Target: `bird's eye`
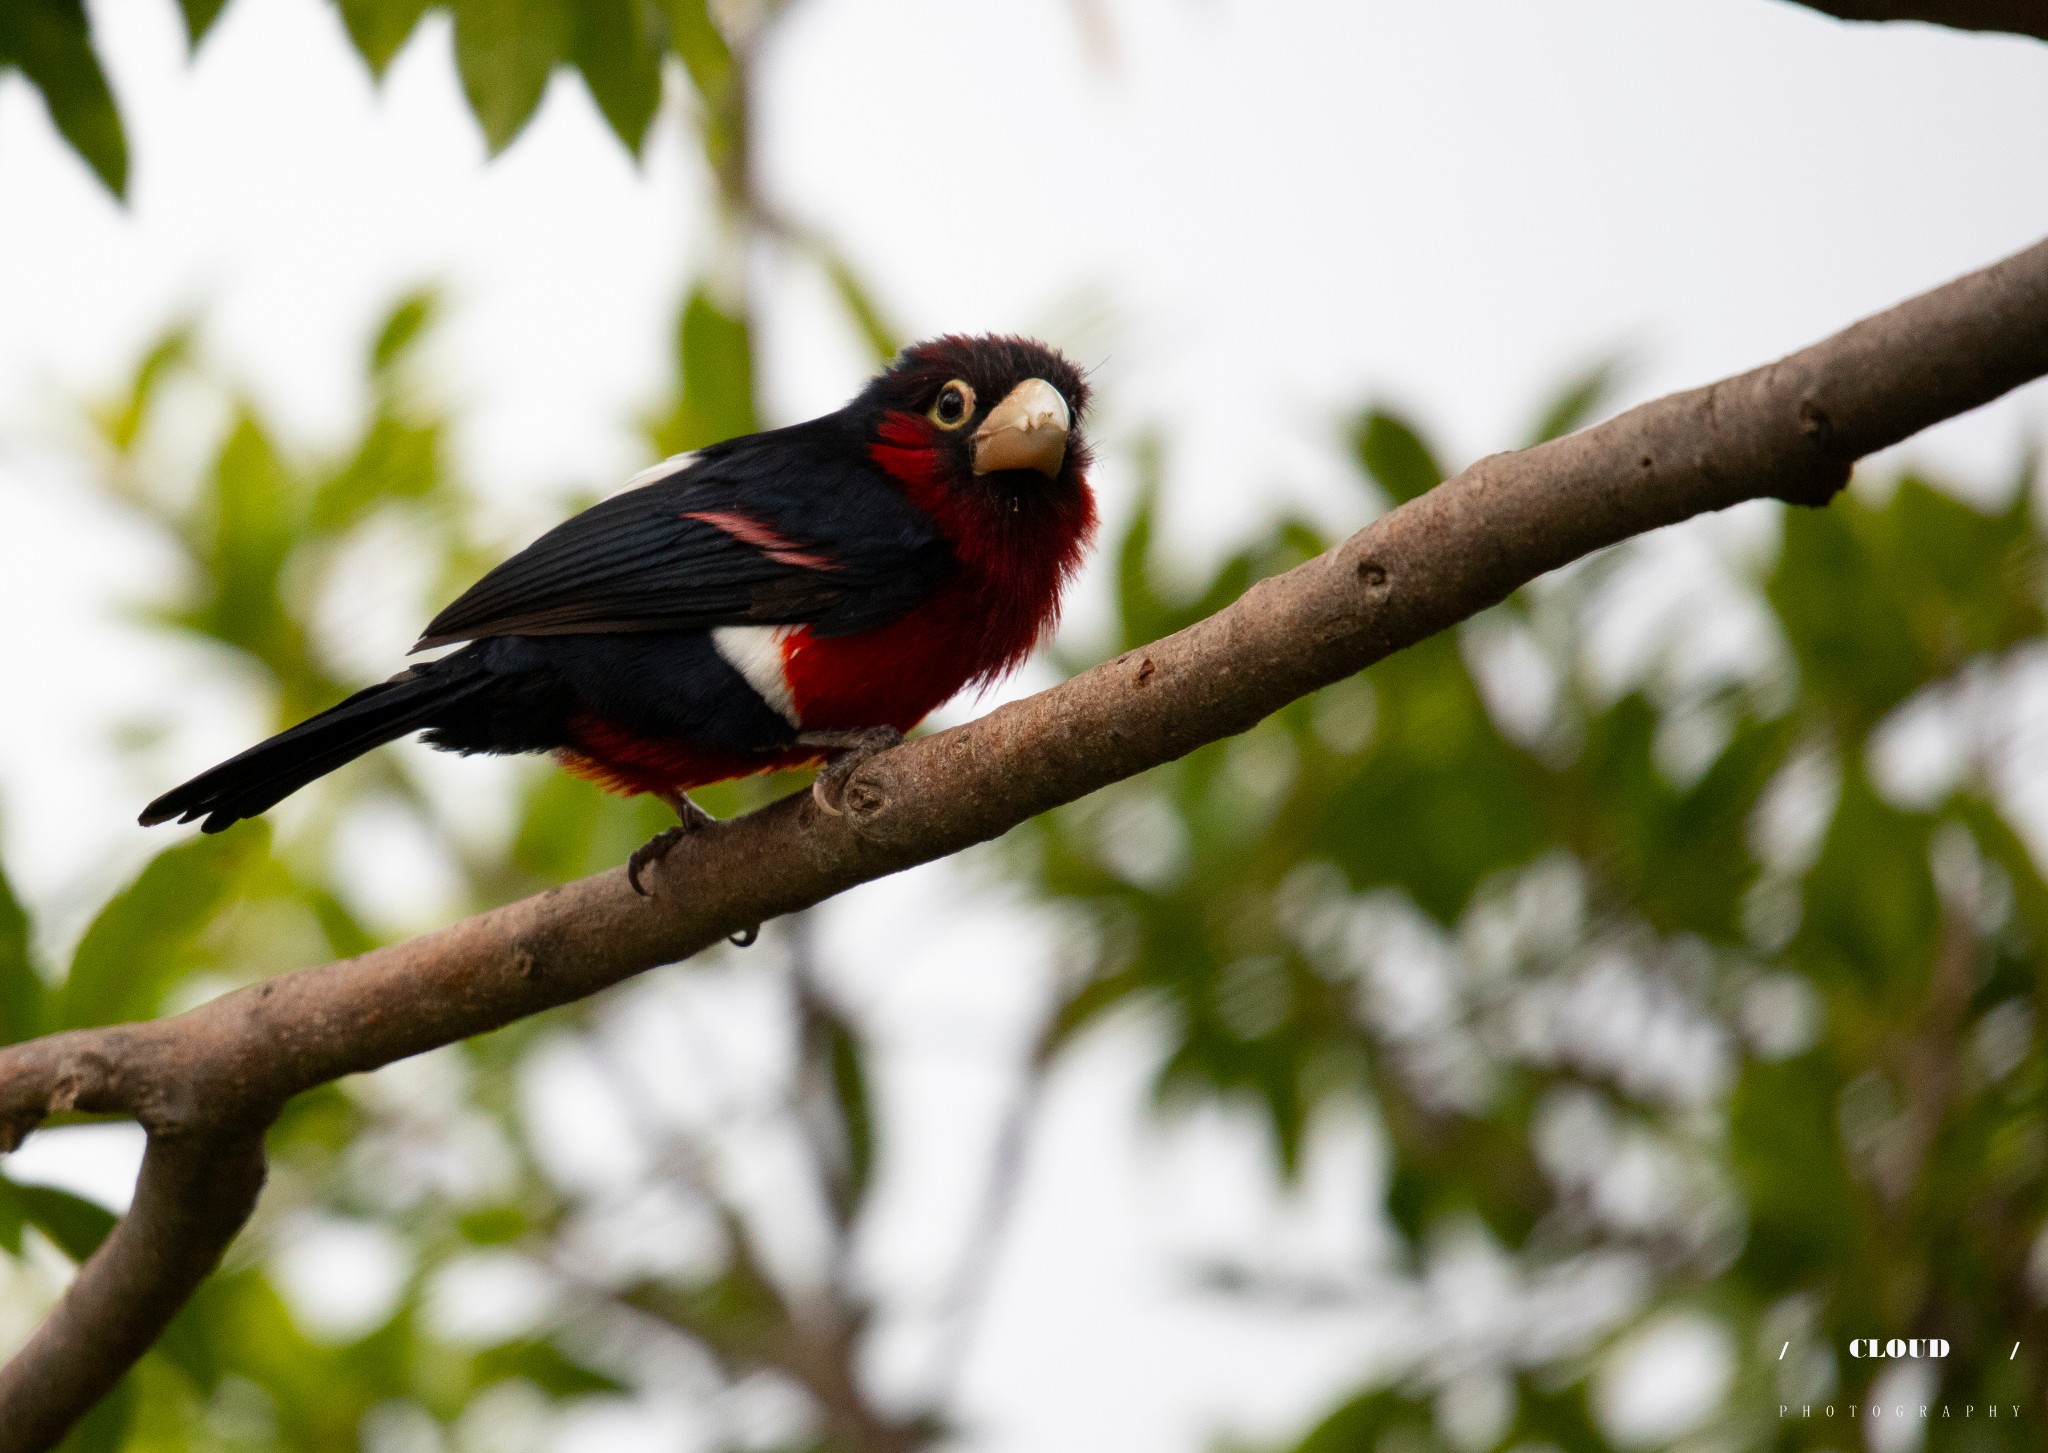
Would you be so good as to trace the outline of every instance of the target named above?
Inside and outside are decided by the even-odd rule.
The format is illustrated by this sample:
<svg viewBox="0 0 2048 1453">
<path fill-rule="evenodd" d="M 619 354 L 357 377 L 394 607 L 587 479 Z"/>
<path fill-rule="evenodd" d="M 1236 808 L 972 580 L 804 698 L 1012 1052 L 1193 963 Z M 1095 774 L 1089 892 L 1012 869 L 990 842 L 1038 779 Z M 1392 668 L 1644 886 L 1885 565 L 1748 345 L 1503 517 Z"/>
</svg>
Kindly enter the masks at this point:
<svg viewBox="0 0 2048 1453">
<path fill-rule="evenodd" d="M 946 384 L 928 411 L 928 417 L 942 428 L 952 430 L 960 428 L 972 415 L 975 395 L 972 387 L 962 380 L 953 380 Z"/>
</svg>

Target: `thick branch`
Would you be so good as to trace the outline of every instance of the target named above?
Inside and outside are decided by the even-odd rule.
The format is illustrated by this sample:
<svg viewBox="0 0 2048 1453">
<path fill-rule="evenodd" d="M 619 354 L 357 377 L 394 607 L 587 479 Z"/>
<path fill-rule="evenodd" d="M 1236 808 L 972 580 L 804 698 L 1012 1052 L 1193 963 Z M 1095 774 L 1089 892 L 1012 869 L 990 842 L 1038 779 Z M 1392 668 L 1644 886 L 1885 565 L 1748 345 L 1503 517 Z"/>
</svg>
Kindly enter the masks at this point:
<svg viewBox="0 0 2048 1453">
<path fill-rule="evenodd" d="M 2048 4 L 2041 0 L 1797 0 L 1801 3 L 1842 19 L 1858 21 L 1915 21 L 1967 30 L 2013 33 L 2048 40 Z"/>
<path fill-rule="evenodd" d="M 1601 426 L 1518 454 L 1494 456 L 1379 520 L 1324 556 L 1256 586 L 1216 616 L 967 725 L 908 743 L 865 764 L 846 787 L 844 816 L 824 816 L 806 792 L 685 841 L 657 869 L 653 902 L 636 897 L 618 869 L 351 960 L 287 974 L 169 1020 L 61 1035 L 0 1051 L 0 1145 L 12 1145 L 57 1108 L 132 1112 L 162 1141 L 264 1122 L 289 1095 L 579 999 L 653 966 L 683 959 L 741 929 L 998 835 L 1033 815 L 1248 728 L 1282 706 L 1481 610 L 1543 573 L 1631 536 L 1758 497 L 1824 505 L 1847 480 L 1852 461 L 2048 372 L 2048 242 L 1883 313 L 1774 365 L 1637 408 Z M 133 1356 L 141 1345 L 115 1329 L 143 1324 L 173 1279 L 135 1270 L 120 1248 L 166 1234 L 137 1232 L 134 1212 L 56 1313 L 56 1323 Z M 0 1373 L 0 1409 L 44 1409 L 51 1371 L 42 1333 Z M 219 1244 L 196 1235 L 180 1265 L 211 1264 Z M 81 1360 L 107 1388 L 119 1372 L 112 1358 Z M 16 1436 L 8 1418 L 0 1453 L 43 1446 Z"/>
<path fill-rule="evenodd" d="M 38 1453 L 53 1446 L 145 1353 L 219 1260 L 254 1208 L 265 1173 L 262 1125 L 240 1134 L 150 1137 L 131 1208 L 81 1270 L 70 1289 L 0 1375 L 0 1449 L 7 1453 Z"/>
</svg>

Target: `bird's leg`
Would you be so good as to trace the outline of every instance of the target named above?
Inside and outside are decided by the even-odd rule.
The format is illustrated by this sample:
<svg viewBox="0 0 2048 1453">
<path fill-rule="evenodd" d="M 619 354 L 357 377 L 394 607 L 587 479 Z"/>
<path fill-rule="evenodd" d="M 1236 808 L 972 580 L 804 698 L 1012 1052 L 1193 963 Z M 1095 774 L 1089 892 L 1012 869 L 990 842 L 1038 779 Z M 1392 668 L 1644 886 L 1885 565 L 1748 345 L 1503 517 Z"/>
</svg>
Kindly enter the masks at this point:
<svg viewBox="0 0 2048 1453">
<path fill-rule="evenodd" d="M 628 864 L 628 880 L 636 893 L 643 897 L 651 896 L 640 880 L 640 874 L 648 866 L 663 860 L 676 843 L 688 836 L 716 824 L 717 820 L 681 791 L 655 794 L 678 815 L 679 824 L 660 833 L 633 853 Z M 758 923 L 730 936 L 728 941 L 739 947 L 750 946 L 759 937 Z"/>
<path fill-rule="evenodd" d="M 900 745 L 904 739 L 903 733 L 892 727 L 883 726 L 856 730 L 825 730 L 801 732 L 796 737 L 797 745 L 829 749 L 834 755 L 813 781 L 813 797 L 820 810 L 834 817 L 842 814 L 840 802 L 845 784 L 859 767 L 878 754 Z"/>
</svg>

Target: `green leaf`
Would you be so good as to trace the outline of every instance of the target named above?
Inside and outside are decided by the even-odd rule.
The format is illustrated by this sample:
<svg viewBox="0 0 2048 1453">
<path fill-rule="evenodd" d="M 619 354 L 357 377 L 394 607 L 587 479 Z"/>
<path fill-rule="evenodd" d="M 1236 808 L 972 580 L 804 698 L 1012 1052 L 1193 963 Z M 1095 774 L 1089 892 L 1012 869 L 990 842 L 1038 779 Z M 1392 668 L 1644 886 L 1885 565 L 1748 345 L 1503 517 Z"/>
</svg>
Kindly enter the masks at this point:
<svg viewBox="0 0 2048 1453">
<path fill-rule="evenodd" d="M 187 32 L 189 49 L 195 50 L 225 7 L 225 0 L 179 0 Z"/>
<path fill-rule="evenodd" d="M 847 1020 L 819 1001 L 811 1008 L 824 1022 L 831 1083 L 845 1137 L 846 1154 L 845 1181 L 849 1206 L 859 1207 L 868 1190 L 875 1157 L 876 1131 L 863 1045 Z"/>
<path fill-rule="evenodd" d="M 705 101 L 715 108 L 736 73 L 731 51 L 711 16 L 707 0 L 668 0 L 668 19 L 672 46 L 681 58 L 694 86 Z"/>
<path fill-rule="evenodd" d="M 428 7 L 430 0 L 336 0 L 351 41 L 375 77 L 381 78 L 389 64 L 410 36 Z"/>
<path fill-rule="evenodd" d="M 1395 414 L 1381 407 L 1369 410 L 1354 427 L 1354 449 L 1361 465 L 1397 506 L 1419 496 L 1443 481 L 1447 474 L 1416 429 Z"/>
<path fill-rule="evenodd" d="M 1126 645 L 1155 638 L 1166 613 L 1154 587 L 1152 555 L 1163 470 L 1159 440 L 1149 435 L 1140 441 L 1137 460 L 1139 490 L 1133 516 L 1116 550 L 1117 605 L 1121 627 L 1120 640 Z"/>
<path fill-rule="evenodd" d="M 1753 1229 L 1742 1257 L 1749 1274 L 1769 1285 L 1801 1285 L 1851 1261 L 1857 1237 L 1866 1231 L 1855 1211 L 1858 1200 L 1836 1131 L 1834 1109 L 1842 1086 L 1818 1053 L 1781 1063 L 1748 1065 L 1731 1101 L 1729 1125 L 1731 1160 L 1744 1194 Z"/>
<path fill-rule="evenodd" d="M 755 406 L 750 332 L 746 320 L 717 306 L 706 287 L 700 286 L 689 296 L 680 323 L 677 348 L 681 382 L 680 395 L 668 418 L 655 425 L 654 442 L 664 455 L 683 452 L 754 431 L 759 427 Z"/>
<path fill-rule="evenodd" d="M 663 40 L 658 16 L 644 0 L 585 0 L 577 7 L 573 46 L 575 61 L 596 104 L 616 134 L 637 157 L 660 101 Z"/>
<path fill-rule="evenodd" d="M 845 259 L 829 246 L 820 245 L 817 250 L 819 263 L 841 304 L 867 344 L 877 363 L 887 363 L 901 348 L 898 332 L 891 326 L 873 297 Z"/>
<path fill-rule="evenodd" d="M 714 18 L 710 0 L 667 0 L 670 40 L 698 94 L 697 120 L 704 159 L 723 189 L 728 206 L 740 202 L 731 193 L 741 176 L 746 153 L 747 106 L 743 75 Z"/>
<path fill-rule="evenodd" d="M 89 27 L 81 0 L 10 0 L 0 7 L 0 67 L 15 66 L 41 92 L 55 127 L 117 197 L 124 196 L 128 169 L 127 148 L 119 113 L 91 43 Z"/>
<path fill-rule="evenodd" d="M 4 869 L 0 865 L 0 1044 L 15 1043 L 38 1033 L 42 1018 L 45 987 L 31 960 L 31 922 L 15 895 Z"/>
<path fill-rule="evenodd" d="M 478 1355 L 475 1366 L 478 1380 L 496 1381 L 511 1378 L 523 1379 L 558 1397 L 577 1397 L 622 1391 L 625 1386 L 610 1376 L 571 1359 L 550 1342 L 529 1340 L 489 1348 Z"/>
<path fill-rule="evenodd" d="M 119 1453 L 127 1439 L 137 1406 L 133 1375 L 126 1377 L 81 1420 L 57 1448 L 57 1453 Z"/>
<path fill-rule="evenodd" d="M 518 136 L 540 103 L 554 65 L 570 58 L 575 29 L 574 13 L 564 0 L 455 0 L 455 54 L 464 89 L 493 156 L 501 152 Z"/>
<path fill-rule="evenodd" d="M 131 884 L 108 903 L 87 930 L 73 958 L 68 977 L 56 994 L 55 1027 L 74 1028 L 145 1019 L 157 1013 L 165 993 L 189 966 L 187 956 L 193 940 L 227 900 L 243 867 L 268 852 L 268 826 L 252 822 L 220 835 L 203 836 L 160 852 Z"/>
<path fill-rule="evenodd" d="M 2047 624 L 2038 582 L 2042 548 L 2030 516 L 2030 492 L 2023 491 L 2000 513 L 1987 513 L 1920 479 L 1908 477 L 1881 508 L 1849 493 L 1825 510 L 1792 510 L 1784 516 L 1782 548 L 1767 587 L 1808 690 L 1835 717 L 1862 731 L 1927 682 L 1958 670 L 1972 655 L 2000 651 L 2040 633 Z"/>
<path fill-rule="evenodd" d="M 1585 425 L 1608 400 L 1623 371 L 1623 361 L 1619 357 L 1603 360 L 1567 383 L 1544 409 L 1528 440 L 1531 446 L 1564 436 Z"/>
<path fill-rule="evenodd" d="M 83 1263 L 98 1247 L 116 1224 L 116 1215 L 95 1203 L 55 1188 L 20 1184 L 0 1174 L 0 1243 L 12 1254 L 20 1255 L 22 1229 L 31 1225 L 42 1231 L 72 1262 Z"/>
<path fill-rule="evenodd" d="M 193 357 L 194 330 L 190 324 L 181 324 L 166 331 L 149 350 L 135 370 L 125 393 L 94 410 L 95 421 L 109 443 L 121 455 L 131 452 L 164 384 Z"/>
<path fill-rule="evenodd" d="M 434 322 L 439 311 L 439 296 L 430 289 L 419 289 L 408 294 L 389 310 L 372 346 L 371 369 L 373 375 L 380 378 L 390 373 L 403 362 Z"/>
<path fill-rule="evenodd" d="M 1443 1445 L 1434 1438 L 1428 1402 L 1409 1398 L 1390 1388 L 1360 1394 L 1331 1412 L 1296 1446 L 1295 1453 L 1355 1453 L 1359 1450 L 1396 1446 L 1418 1453 L 1432 1453 Z"/>
</svg>

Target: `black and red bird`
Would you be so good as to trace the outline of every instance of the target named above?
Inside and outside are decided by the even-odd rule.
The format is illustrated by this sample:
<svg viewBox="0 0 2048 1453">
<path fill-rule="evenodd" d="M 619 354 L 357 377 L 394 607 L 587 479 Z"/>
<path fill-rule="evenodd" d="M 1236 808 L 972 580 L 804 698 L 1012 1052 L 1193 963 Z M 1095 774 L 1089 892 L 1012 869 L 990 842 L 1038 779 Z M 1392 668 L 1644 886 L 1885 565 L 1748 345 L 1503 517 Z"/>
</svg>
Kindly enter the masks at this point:
<svg viewBox="0 0 2048 1453">
<path fill-rule="evenodd" d="M 702 817 L 684 794 L 693 786 L 831 759 L 834 774 L 911 727 L 964 687 L 989 683 L 1018 665 L 1050 626 L 1097 523 L 1081 421 L 1089 393 L 1079 369 L 1049 347 L 1022 338 L 948 336 L 909 348 L 843 409 L 805 423 L 729 440 L 650 468 L 628 489 L 567 520 L 488 573 L 430 623 L 415 650 L 467 642 L 453 653 L 415 665 L 228 760 L 150 803 L 140 822 L 196 821 L 216 833 L 381 744 L 419 730 L 430 745 L 462 753 L 552 753 L 563 766 L 619 792 L 661 794 L 693 827 Z"/>
</svg>

